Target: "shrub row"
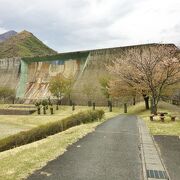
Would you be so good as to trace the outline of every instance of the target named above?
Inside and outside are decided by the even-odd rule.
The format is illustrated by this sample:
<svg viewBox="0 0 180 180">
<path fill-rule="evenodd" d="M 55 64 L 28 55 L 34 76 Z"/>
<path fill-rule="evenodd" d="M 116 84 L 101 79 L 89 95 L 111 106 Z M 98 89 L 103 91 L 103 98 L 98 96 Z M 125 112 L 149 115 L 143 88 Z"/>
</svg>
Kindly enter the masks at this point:
<svg viewBox="0 0 180 180">
<path fill-rule="evenodd" d="M 14 135 L 9 136 L 1 140 L 0 141 L 0 152 L 23 145 L 39 140 L 45 138 L 50 135 L 54 135 L 55 134 L 63 131 L 68 129 L 69 128 L 80 124 L 85 123 L 96 121 L 102 119 L 104 115 L 104 111 L 102 110 L 96 110 L 94 111 L 89 111 L 81 112 L 77 114 L 71 116 L 62 120 L 57 121 L 43 125 L 37 127 L 27 131 L 23 131 L 18 133 Z"/>
</svg>

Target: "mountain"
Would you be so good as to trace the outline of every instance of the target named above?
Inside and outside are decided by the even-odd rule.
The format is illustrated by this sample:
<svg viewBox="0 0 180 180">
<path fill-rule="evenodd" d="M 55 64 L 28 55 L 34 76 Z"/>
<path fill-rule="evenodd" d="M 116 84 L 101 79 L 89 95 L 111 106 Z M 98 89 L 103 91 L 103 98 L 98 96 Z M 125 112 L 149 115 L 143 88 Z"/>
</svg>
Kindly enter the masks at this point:
<svg viewBox="0 0 180 180">
<path fill-rule="evenodd" d="M 0 42 L 6 41 L 8 39 L 17 34 L 17 32 L 13 30 L 7 32 L 6 33 L 0 34 Z"/>
<path fill-rule="evenodd" d="M 30 32 L 23 30 L 25 31 L 20 32 L 6 40 L 0 43 L 0 59 L 4 58 L 17 57 L 24 57 L 35 56 L 39 56 L 52 55 L 58 53 L 47 46 Z"/>
</svg>

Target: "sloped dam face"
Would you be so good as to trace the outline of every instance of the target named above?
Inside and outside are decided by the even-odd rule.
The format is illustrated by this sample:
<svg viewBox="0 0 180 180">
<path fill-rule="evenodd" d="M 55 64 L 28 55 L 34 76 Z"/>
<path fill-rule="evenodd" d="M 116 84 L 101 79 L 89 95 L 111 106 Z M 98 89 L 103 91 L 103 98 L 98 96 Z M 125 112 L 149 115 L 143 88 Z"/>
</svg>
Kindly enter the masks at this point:
<svg viewBox="0 0 180 180">
<path fill-rule="evenodd" d="M 19 81 L 20 76 L 21 62 L 21 58 L 10 58 L 8 59 L 0 59 L 0 87 L 9 87 L 13 89 L 17 89 L 17 88 Z"/>
<path fill-rule="evenodd" d="M 74 76 L 75 82 L 73 86 L 72 100 L 78 104 L 85 104 L 89 98 L 83 93 L 83 89 L 85 85 L 90 87 L 90 88 L 94 89 L 94 93 L 90 97 L 91 100 L 97 102 L 97 104 L 102 105 L 108 100 L 102 95 L 101 88 L 99 83 L 99 79 L 108 74 L 106 67 L 107 64 L 112 63 L 114 59 L 121 58 L 128 59 L 128 54 L 133 51 L 135 53 L 139 53 L 142 49 L 145 51 L 152 47 L 152 49 L 156 48 L 157 44 L 151 44 L 147 45 L 143 45 L 124 47 L 104 49 L 76 52 L 64 53 L 51 56 L 40 57 L 26 58 L 18 58 L 0 59 L 0 87 L 4 86 L 16 89 L 16 93 L 17 98 L 25 99 L 27 103 L 33 100 L 38 99 L 42 99 L 50 97 L 51 95 L 48 89 L 50 79 L 58 74 L 62 74 L 66 77 Z M 166 46 L 171 47 L 177 48 L 173 45 L 168 45 Z"/>
</svg>

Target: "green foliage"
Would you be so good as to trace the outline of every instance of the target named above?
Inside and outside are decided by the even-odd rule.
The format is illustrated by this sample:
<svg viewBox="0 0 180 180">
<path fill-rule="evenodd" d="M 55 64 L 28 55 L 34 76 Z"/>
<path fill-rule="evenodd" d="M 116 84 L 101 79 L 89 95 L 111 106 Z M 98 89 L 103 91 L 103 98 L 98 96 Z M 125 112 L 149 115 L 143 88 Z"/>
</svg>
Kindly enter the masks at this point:
<svg viewBox="0 0 180 180">
<path fill-rule="evenodd" d="M 100 78 L 99 81 L 99 82 L 101 86 L 101 90 L 104 96 L 105 96 L 108 100 L 110 96 L 109 92 L 109 88 L 110 76 L 104 76 Z"/>
<path fill-rule="evenodd" d="M 66 95 L 70 96 L 72 89 L 72 82 L 73 82 L 72 78 L 68 78 L 70 79 L 64 77 L 63 75 L 58 75 L 54 77 L 50 80 L 49 87 L 49 89 L 53 96 L 58 97 L 56 98 L 61 99 L 62 97 Z"/>
<path fill-rule="evenodd" d="M 69 100 L 72 92 L 72 89 L 74 81 L 74 80 L 73 76 L 70 76 L 70 77 L 66 79 L 65 91 L 65 95 L 69 97 Z"/>
<path fill-rule="evenodd" d="M 37 107 L 41 105 L 41 103 L 42 102 L 39 101 L 35 102 L 35 106 L 37 106 Z"/>
<path fill-rule="evenodd" d="M 48 101 L 44 99 L 44 101 L 43 99 L 41 103 L 43 106 L 47 106 L 48 105 Z"/>
<path fill-rule="evenodd" d="M 7 100 L 14 100 L 16 95 L 16 94 L 15 90 L 7 87 L 0 87 L 0 99 L 4 101 L 5 102 Z"/>
<path fill-rule="evenodd" d="M 91 111 L 81 112 L 77 114 L 71 116 L 62 120 L 61 120 L 54 122 L 45 124 L 27 131 L 23 131 L 17 134 L 13 135 L 10 136 L 1 140 L 0 141 L 0 152 L 3 151 L 16 147 L 33 142 L 47 137 L 48 136 L 61 132 L 71 127 L 78 125 L 82 123 L 86 123 L 96 121 L 102 119 L 104 115 L 104 111 L 102 110 L 94 110 L 96 111 Z"/>
</svg>

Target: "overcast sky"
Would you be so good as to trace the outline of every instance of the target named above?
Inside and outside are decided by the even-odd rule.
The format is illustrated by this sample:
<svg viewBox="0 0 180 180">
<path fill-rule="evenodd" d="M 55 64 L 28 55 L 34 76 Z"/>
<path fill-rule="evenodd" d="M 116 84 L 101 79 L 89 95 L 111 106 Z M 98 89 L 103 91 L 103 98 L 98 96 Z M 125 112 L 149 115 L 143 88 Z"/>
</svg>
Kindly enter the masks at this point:
<svg viewBox="0 0 180 180">
<path fill-rule="evenodd" d="M 46 44 L 52 48 L 60 52 L 109 47 L 123 46 L 127 45 L 147 43 L 161 43 L 159 42 L 168 43 L 174 43 L 180 46 L 180 0 L 0 0 L 0 34 L 6 31 L 11 30 L 21 31 L 25 29 L 31 32 Z"/>
</svg>

